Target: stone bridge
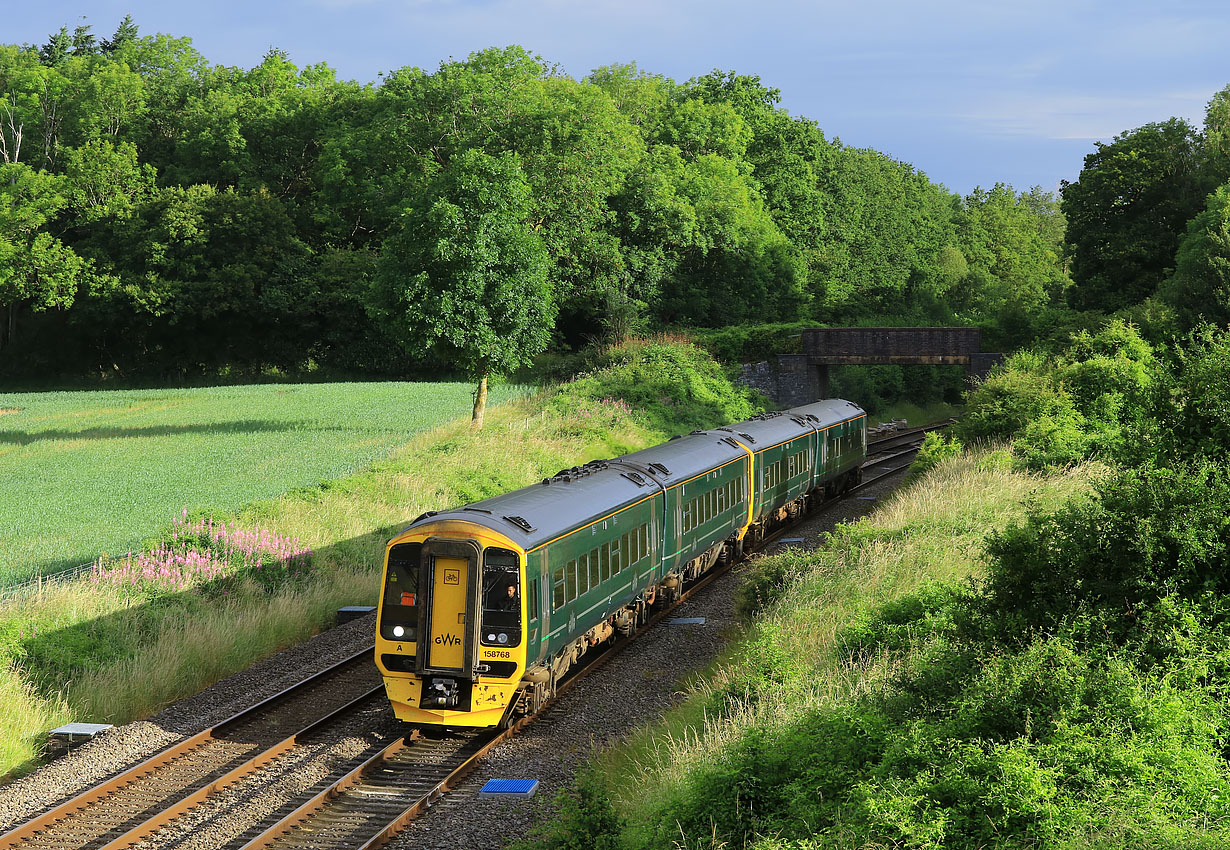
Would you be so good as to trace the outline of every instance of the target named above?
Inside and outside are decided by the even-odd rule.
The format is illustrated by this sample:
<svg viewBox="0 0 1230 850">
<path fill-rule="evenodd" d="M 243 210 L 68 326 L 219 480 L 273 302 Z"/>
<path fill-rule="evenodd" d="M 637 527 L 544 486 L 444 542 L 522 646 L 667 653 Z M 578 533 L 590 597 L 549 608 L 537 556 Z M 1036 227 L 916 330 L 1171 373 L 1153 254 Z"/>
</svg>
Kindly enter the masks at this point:
<svg viewBox="0 0 1230 850">
<path fill-rule="evenodd" d="M 963 365 L 972 379 L 984 377 L 994 365 L 1002 360 L 1003 354 L 981 352 L 979 329 L 964 327 L 891 327 L 887 328 L 821 328 L 805 330 L 802 334 L 802 354 L 777 355 L 777 363 L 746 364 L 743 368 L 743 382 L 762 390 L 781 407 L 790 407 L 829 397 L 829 368 L 844 365 Z"/>
</svg>

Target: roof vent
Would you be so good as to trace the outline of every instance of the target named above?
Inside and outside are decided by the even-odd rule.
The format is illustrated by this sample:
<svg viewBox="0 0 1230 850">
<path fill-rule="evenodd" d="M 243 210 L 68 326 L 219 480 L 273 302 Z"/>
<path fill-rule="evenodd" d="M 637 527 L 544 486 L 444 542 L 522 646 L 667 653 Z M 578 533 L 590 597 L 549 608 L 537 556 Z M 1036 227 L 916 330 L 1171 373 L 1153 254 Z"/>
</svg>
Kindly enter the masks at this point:
<svg viewBox="0 0 1230 850">
<path fill-rule="evenodd" d="M 610 464 L 605 460 L 595 460 L 580 466 L 572 467 L 560 471 L 550 478 L 542 480 L 544 485 L 554 482 L 568 483 L 596 472 L 608 469 Z"/>
<path fill-rule="evenodd" d="M 530 533 L 536 530 L 527 520 L 520 516 L 505 516 L 502 518 L 526 532 Z"/>
<path fill-rule="evenodd" d="M 664 475 L 670 476 L 671 472 L 665 465 L 657 462 L 653 462 L 648 465 L 649 469 L 657 471 Z"/>
</svg>

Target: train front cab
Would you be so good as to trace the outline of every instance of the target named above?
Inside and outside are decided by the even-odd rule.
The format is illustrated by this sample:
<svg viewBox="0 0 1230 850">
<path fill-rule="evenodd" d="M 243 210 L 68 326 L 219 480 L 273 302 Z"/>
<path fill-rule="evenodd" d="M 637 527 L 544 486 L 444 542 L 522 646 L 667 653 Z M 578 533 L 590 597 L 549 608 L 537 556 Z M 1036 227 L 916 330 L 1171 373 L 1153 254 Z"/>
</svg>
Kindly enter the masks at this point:
<svg viewBox="0 0 1230 850">
<path fill-rule="evenodd" d="M 376 657 L 395 715 L 404 722 L 442 726 L 492 726 L 500 723 L 514 698 L 523 672 L 532 626 L 537 634 L 533 588 L 526 588 L 526 553 L 509 540 L 484 527 L 460 522 L 445 522 L 411 530 L 392 541 L 387 548 L 377 626 Z"/>
</svg>

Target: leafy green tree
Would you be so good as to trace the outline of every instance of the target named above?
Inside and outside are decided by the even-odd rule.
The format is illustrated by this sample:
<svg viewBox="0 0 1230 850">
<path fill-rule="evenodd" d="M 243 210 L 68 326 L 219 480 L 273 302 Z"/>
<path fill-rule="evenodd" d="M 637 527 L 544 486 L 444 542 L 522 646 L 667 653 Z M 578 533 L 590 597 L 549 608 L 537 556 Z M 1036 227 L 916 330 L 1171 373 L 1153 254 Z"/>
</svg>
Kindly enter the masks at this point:
<svg viewBox="0 0 1230 850">
<path fill-rule="evenodd" d="M 50 35 L 48 41 L 39 49 L 39 55 L 43 64 L 52 67 L 59 64 L 67 57 L 72 46 L 72 40 L 68 32 L 67 26 L 62 26 L 59 31 Z"/>
<path fill-rule="evenodd" d="M 71 212 L 76 223 L 89 223 L 110 217 L 126 217 L 153 193 L 155 176 L 153 167 L 139 163 L 137 149 L 132 143 L 121 143 L 118 147 L 108 140 L 94 140 L 78 148 L 67 150 L 65 158 L 64 191 L 67 209 Z"/>
<path fill-rule="evenodd" d="M 296 235 L 294 225 L 278 200 L 265 193 L 241 193 L 202 185 L 165 188 L 123 214 L 95 223 L 81 243 L 83 251 L 96 260 L 105 277 L 96 294 L 81 305 L 78 332 L 107 347 L 112 361 L 124 369 L 156 368 L 166 375 L 208 372 L 224 366 L 293 368 L 301 363 L 310 344 L 299 335 L 301 326 L 318 326 L 319 318 L 307 318 L 301 305 L 312 300 L 311 252 Z"/>
<path fill-rule="evenodd" d="M 961 215 L 957 216 L 959 245 L 977 284 L 966 287 L 966 306 L 973 308 L 975 315 L 992 316 L 1010 306 L 1033 313 L 1061 294 L 1067 282 L 1060 260 L 1062 221 L 1054 198 L 1037 187 L 1029 193 L 1016 194 L 1008 185 L 996 184 L 991 190 L 977 188 L 963 200 Z"/>
<path fill-rule="evenodd" d="M 824 229 L 818 246 L 816 292 L 819 317 L 833 321 L 845 321 L 871 315 L 900 315 L 908 311 L 915 291 L 933 288 L 942 250 L 956 241 L 953 226 L 953 198 L 910 166 L 872 150 L 837 148 L 831 166 L 823 171 Z"/>
<path fill-rule="evenodd" d="M 373 288 L 372 312 L 390 327 L 412 355 L 437 354 L 478 379 L 472 418 L 476 428 L 482 427 L 489 376 L 517 369 L 546 347 L 555 313 L 548 277 L 548 253 L 533 224 L 532 194 L 515 155 L 508 153 L 494 156 L 472 149 L 457 156 L 432 182 L 426 193 L 405 211 L 403 228 L 385 242 Z"/>
<path fill-rule="evenodd" d="M 1204 167 L 1210 182 L 1215 186 L 1230 180 L 1230 84 L 1212 96 L 1207 106 L 1205 121 L 1203 143 Z"/>
<path fill-rule="evenodd" d="M 1162 289 L 1162 298 L 1174 307 L 1184 328 L 1192 328 L 1204 321 L 1224 326 L 1230 322 L 1230 182 L 1219 188 L 1208 197 L 1205 210 L 1192 219 L 1179 246 L 1175 273 Z"/>
<path fill-rule="evenodd" d="M 0 328 L 0 347 L 12 346 L 16 340 L 19 314 L 25 308 L 41 311 L 72 306 L 78 286 L 89 265 L 71 249 L 44 228 L 65 204 L 61 181 L 55 177 L 16 163 L 0 164 L 0 306 L 5 307 L 6 321 Z"/>
<path fill-rule="evenodd" d="M 1136 304 L 1153 294 L 1175 261 L 1176 250 L 1188 221 L 1200 210 L 1206 191 L 1199 166 L 1197 133 L 1184 120 L 1173 118 L 1120 134 L 1109 144 L 1097 143 L 1097 150 L 1086 157 L 1078 181 L 1062 184 L 1062 209 L 1068 223 L 1067 238 L 1074 284 L 1069 293 L 1069 302 L 1079 309 L 1098 309 L 1109 312 Z"/>
</svg>

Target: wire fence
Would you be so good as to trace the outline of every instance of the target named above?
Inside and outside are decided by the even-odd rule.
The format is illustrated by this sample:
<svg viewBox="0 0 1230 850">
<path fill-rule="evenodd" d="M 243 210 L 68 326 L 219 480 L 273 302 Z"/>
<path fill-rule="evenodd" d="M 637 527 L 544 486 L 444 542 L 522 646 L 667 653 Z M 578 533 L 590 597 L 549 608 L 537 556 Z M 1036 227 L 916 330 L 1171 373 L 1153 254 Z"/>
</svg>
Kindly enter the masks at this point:
<svg viewBox="0 0 1230 850">
<path fill-rule="evenodd" d="M 25 580 L 0 587 L 0 601 L 6 601 L 18 596 L 37 595 L 47 586 L 64 583 L 91 574 L 97 562 L 90 562 L 53 573 L 35 576 Z"/>
</svg>

